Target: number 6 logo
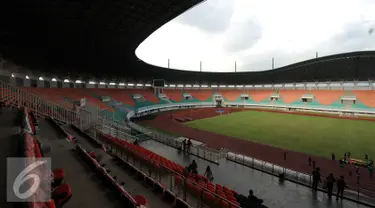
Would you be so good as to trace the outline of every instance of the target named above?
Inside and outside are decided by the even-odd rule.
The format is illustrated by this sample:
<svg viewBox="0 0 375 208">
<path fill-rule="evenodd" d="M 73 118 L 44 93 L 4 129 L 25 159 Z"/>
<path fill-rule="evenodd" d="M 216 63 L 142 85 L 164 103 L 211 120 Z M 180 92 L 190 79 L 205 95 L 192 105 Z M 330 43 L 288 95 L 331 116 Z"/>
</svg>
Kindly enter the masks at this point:
<svg viewBox="0 0 375 208">
<path fill-rule="evenodd" d="M 38 175 L 34 173 L 30 174 L 29 173 L 33 170 L 39 166 L 44 164 L 48 162 L 46 161 L 36 161 L 28 166 L 21 172 L 19 174 L 16 178 L 13 184 L 13 189 L 14 193 L 18 198 L 22 199 L 26 199 L 32 196 L 36 191 L 39 187 L 40 183 L 40 179 Z M 28 179 L 32 179 L 34 180 L 32 185 L 26 192 L 22 193 L 20 193 L 20 189 L 21 185 L 25 183 Z"/>
</svg>

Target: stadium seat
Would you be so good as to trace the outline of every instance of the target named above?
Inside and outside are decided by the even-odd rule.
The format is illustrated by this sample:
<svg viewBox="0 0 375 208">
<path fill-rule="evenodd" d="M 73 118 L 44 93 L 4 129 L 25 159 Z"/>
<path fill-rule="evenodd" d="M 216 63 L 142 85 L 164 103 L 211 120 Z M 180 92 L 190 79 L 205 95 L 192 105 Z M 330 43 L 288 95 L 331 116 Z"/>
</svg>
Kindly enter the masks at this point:
<svg viewBox="0 0 375 208">
<path fill-rule="evenodd" d="M 66 184 L 63 184 L 58 187 L 52 192 L 52 198 L 54 201 L 57 207 L 62 207 L 72 196 L 72 191 L 70 185 Z"/>
<path fill-rule="evenodd" d="M 138 195 L 134 197 L 134 198 L 138 205 L 142 205 L 147 206 L 148 202 L 146 198 L 142 195 Z"/>
</svg>

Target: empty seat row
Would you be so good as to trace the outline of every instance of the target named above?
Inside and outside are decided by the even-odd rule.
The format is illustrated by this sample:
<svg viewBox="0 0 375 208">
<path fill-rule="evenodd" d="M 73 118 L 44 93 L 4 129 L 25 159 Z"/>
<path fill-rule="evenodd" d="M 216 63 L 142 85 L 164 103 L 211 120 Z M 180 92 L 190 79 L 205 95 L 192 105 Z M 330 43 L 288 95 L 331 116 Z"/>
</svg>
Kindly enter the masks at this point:
<svg viewBox="0 0 375 208">
<path fill-rule="evenodd" d="M 116 162 L 127 170 L 133 175 L 134 175 L 136 179 L 144 183 L 148 186 L 151 187 L 156 194 L 161 194 L 164 200 L 165 200 L 173 204 L 175 208 L 190 208 L 190 205 L 182 199 L 181 198 L 176 196 L 173 192 L 169 191 L 165 186 L 152 178 L 146 175 L 144 172 L 125 160 L 116 155 L 115 158 Z"/>
<path fill-rule="evenodd" d="M 216 184 L 216 190 L 215 185 L 209 182 L 207 178 L 198 174 L 194 175 L 188 174 L 188 179 L 186 183 L 188 190 L 193 192 L 198 198 L 203 192 L 205 201 L 210 203 L 214 201 L 216 205 L 218 203 L 224 206 L 228 203 L 228 207 L 241 207 L 234 196 L 235 194 L 239 195 L 235 191 L 231 190 L 227 187 Z M 183 185 L 183 179 L 182 175 L 186 174 L 184 167 L 149 150 L 140 146 L 132 144 L 126 141 L 117 138 L 110 135 L 103 134 L 102 136 L 113 143 L 128 149 L 132 150 L 138 156 L 146 162 L 150 162 L 156 169 L 161 169 L 166 168 L 172 171 L 176 172 L 182 176 L 175 176 L 175 184 L 179 185 Z M 231 204 L 227 202 L 222 200 L 223 198 L 231 202 Z M 209 191 L 203 191 L 204 189 Z"/>
<path fill-rule="evenodd" d="M 118 197 L 120 197 L 121 202 L 124 203 L 125 207 L 134 208 L 138 207 L 138 204 L 136 200 L 123 188 L 121 184 L 116 181 L 116 177 L 110 175 L 109 172 L 111 171 L 104 169 L 106 168 L 102 167 L 96 159 L 96 154 L 93 152 L 89 153 L 78 144 L 77 146 L 76 144 L 76 150 L 79 155 L 83 157 L 83 158 L 95 171 L 99 175 L 112 191 L 114 191 Z"/>
<path fill-rule="evenodd" d="M 72 194 L 71 187 L 67 184 L 62 184 L 65 174 L 63 169 L 57 169 L 50 171 L 45 168 L 45 166 L 41 165 L 40 168 L 36 168 L 32 170 L 34 174 L 38 175 L 41 180 L 41 184 L 34 195 L 28 204 L 29 207 L 49 207 L 47 208 L 61 207 L 71 198 Z M 27 157 L 27 162 L 26 166 L 30 165 L 38 160 L 43 157 L 43 153 L 41 151 L 39 142 L 29 133 L 25 133 L 25 149 L 24 156 Z M 32 115 L 32 113 L 25 109 L 25 120 L 32 129 L 31 133 L 35 133 L 35 128 L 34 124 L 36 120 Z M 43 200 L 47 195 L 51 195 L 52 199 L 48 201 Z M 32 186 L 34 182 L 30 180 L 30 186 Z"/>
</svg>

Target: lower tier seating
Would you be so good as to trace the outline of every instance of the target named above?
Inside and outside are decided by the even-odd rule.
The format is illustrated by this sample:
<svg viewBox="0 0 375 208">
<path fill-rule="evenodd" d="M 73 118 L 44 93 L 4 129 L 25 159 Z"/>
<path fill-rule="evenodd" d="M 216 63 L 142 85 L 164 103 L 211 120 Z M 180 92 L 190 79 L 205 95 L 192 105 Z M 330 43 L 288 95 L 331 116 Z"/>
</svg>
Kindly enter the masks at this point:
<svg viewBox="0 0 375 208">
<path fill-rule="evenodd" d="M 194 195 L 199 198 L 203 192 L 203 198 L 206 203 L 214 206 L 218 205 L 222 207 L 230 207 L 230 203 L 220 200 L 222 199 L 215 196 L 217 195 L 231 202 L 231 206 L 241 207 L 235 196 L 239 196 L 237 192 L 219 184 L 214 184 L 210 182 L 207 178 L 198 174 L 194 175 L 190 173 L 187 173 L 185 167 L 182 166 L 149 150 L 140 146 L 136 145 L 109 135 L 104 134 L 103 137 L 112 142 L 118 145 L 131 150 L 135 152 L 145 160 L 150 160 L 155 167 L 156 168 L 161 169 L 166 168 L 181 175 L 174 178 L 177 185 L 183 185 L 183 175 L 187 176 L 188 180 L 186 183 L 188 190 Z M 202 191 L 205 189 L 210 191 Z"/>
</svg>

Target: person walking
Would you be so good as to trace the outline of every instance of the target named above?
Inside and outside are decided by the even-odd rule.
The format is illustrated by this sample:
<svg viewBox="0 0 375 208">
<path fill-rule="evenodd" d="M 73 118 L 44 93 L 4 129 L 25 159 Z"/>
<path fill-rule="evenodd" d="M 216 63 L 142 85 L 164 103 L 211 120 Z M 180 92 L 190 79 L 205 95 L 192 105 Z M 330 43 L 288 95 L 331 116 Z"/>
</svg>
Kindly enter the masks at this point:
<svg viewBox="0 0 375 208">
<path fill-rule="evenodd" d="M 309 157 L 308 162 L 310 167 L 311 167 L 311 163 L 312 161 L 311 157 Z"/>
<path fill-rule="evenodd" d="M 209 165 L 206 167 L 206 170 L 204 174 L 205 177 L 211 182 L 212 182 L 214 178 L 213 175 L 212 171 Z"/>
<path fill-rule="evenodd" d="M 284 152 L 284 161 L 286 161 L 287 157 L 287 152 Z"/>
<path fill-rule="evenodd" d="M 314 159 L 312 162 L 312 167 L 314 171 L 316 168 L 316 161 Z"/>
<path fill-rule="evenodd" d="M 316 168 L 313 172 L 312 176 L 313 178 L 312 190 L 314 191 L 318 191 L 317 190 L 318 185 L 321 180 L 320 177 L 321 177 L 320 172 L 320 168 Z"/>
<path fill-rule="evenodd" d="M 326 179 L 326 181 L 328 192 L 328 197 L 332 198 L 330 197 L 332 197 L 333 187 L 336 180 L 335 179 L 332 173 L 330 173 Z"/>
<path fill-rule="evenodd" d="M 187 152 L 190 153 L 191 149 L 192 143 L 191 139 L 189 138 L 187 142 Z"/>
<path fill-rule="evenodd" d="M 335 160 L 335 154 L 333 152 L 331 155 L 331 159 L 334 160 Z"/>
<path fill-rule="evenodd" d="M 340 177 L 337 181 L 337 193 L 336 200 L 340 199 L 339 198 L 340 195 L 342 199 L 343 198 L 343 194 L 345 187 L 346 189 L 346 184 L 344 180 L 344 176 L 340 176 Z"/>
</svg>

